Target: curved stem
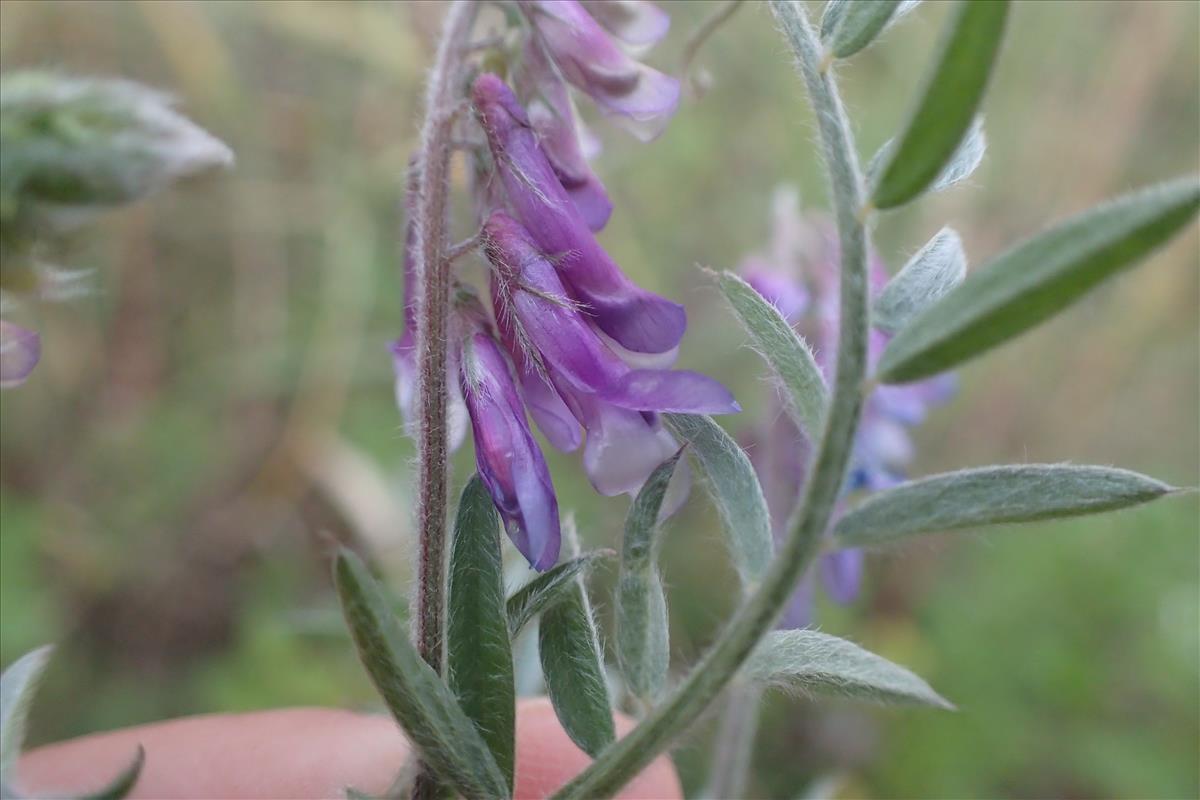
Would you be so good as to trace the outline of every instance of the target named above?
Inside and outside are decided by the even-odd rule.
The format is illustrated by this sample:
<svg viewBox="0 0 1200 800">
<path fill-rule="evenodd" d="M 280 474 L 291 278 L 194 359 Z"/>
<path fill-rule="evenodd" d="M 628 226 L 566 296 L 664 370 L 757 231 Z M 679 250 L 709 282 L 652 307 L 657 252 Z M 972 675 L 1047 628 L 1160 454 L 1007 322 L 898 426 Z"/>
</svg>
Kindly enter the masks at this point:
<svg viewBox="0 0 1200 800">
<path fill-rule="evenodd" d="M 420 289 L 417 309 L 419 382 L 418 399 L 420 409 L 417 524 L 419 536 L 418 584 L 415 636 L 421 656 L 439 673 L 443 671 L 447 497 L 447 434 L 446 413 L 447 315 L 450 281 L 447 253 L 447 211 L 449 162 L 452 150 L 451 132 L 458 102 L 457 89 L 462 54 L 475 14 L 474 2 L 456 0 L 448 11 L 428 86 L 426 114 L 421 133 L 421 143 L 418 159 L 420 174 L 414 220 L 417 234 L 416 271 Z"/>
<path fill-rule="evenodd" d="M 817 118 L 821 150 L 828 171 L 842 254 L 840 289 L 841 315 L 836 379 L 826 424 L 805 491 L 798 521 L 757 590 L 741 605 L 715 644 L 690 673 L 686 680 L 631 733 L 606 750 L 595 762 L 555 796 L 560 800 L 579 800 L 612 795 L 653 760 L 708 707 L 732 679 L 763 636 L 771 630 L 795 586 L 816 555 L 843 481 L 860 415 L 867 351 L 867 299 L 866 234 L 858 213 L 863 206 L 861 175 L 851 132 L 831 71 L 821 74 L 822 47 L 800 0 L 772 0 L 771 8 L 795 56 Z"/>
<path fill-rule="evenodd" d="M 417 528 L 419 537 L 414 635 L 420 654 L 440 675 L 444 670 L 447 496 L 447 321 L 451 278 L 447 238 L 447 208 L 453 125 L 460 102 L 459 85 L 462 61 L 478 5 L 470 0 L 455 0 L 448 10 L 427 88 L 426 113 L 421 132 L 419 155 L 420 182 L 414 214 L 416 237 L 416 273 L 420 288 L 417 310 L 418 386 L 419 415 Z M 432 798 L 440 795 L 436 780 L 422 767 L 413 786 L 413 798 Z"/>
</svg>

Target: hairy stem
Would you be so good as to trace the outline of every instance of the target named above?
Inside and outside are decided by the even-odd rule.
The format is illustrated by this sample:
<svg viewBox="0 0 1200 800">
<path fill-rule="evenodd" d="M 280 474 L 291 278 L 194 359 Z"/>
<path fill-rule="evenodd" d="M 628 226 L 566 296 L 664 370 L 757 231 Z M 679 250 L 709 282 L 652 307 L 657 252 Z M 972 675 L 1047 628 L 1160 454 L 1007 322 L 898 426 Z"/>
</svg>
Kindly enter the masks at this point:
<svg viewBox="0 0 1200 800">
<path fill-rule="evenodd" d="M 745 797 L 758 727 L 763 687 L 748 684 L 742 685 L 735 683 L 727 693 L 725 708 L 714 743 L 708 783 L 701 797 L 707 800 L 720 800 Z"/>
<path fill-rule="evenodd" d="M 819 550 L 834 505 L 842 485 L 860 415 L 867 349 L 867 303 L 866 234 L 858 213 L 863 206 L 862 180 L 851 131 L 831 72 L 821 73 L 822 47 L 800 0 L 772 0 L 771 7 L 786 39 L 793 50 L 817 118 L 822 155 L 828 171 L 842 254 L 840 289 L 841 316 L 836 378 L 826 423 L 805 490 L 798 521 L 757 590 L 741 605 L 719 638 L 684 682 L 629 734 L 603 753 L 593 764 L 555 796 L 561 800 L 611 796 L 653 760 L 717 698 L 780 615 L 791 593 Z"/>
<path fill-rule="evenodd" d="M 450 282 L 450 261 L 447 256 L 447 206 L 453 123 L 458 109 L 462 59 L 477 9 L 472 0 L 455 0 L 448 10 L 427 88 L 426 115 L 422 126 L 419 155 L 420 183 L 414 214 L 416 234 L 416 271 L 420 289 L 417 309 L 419 396 L 417 531 L 419 536 L 414 634 L 421 657 L 441 675 L 444 669 L 447 496 L 447 323 Z M 433 778 L 422 770 L 415 784 L 414 797 L 433 797 L 438 793 Z"/>
</svg>

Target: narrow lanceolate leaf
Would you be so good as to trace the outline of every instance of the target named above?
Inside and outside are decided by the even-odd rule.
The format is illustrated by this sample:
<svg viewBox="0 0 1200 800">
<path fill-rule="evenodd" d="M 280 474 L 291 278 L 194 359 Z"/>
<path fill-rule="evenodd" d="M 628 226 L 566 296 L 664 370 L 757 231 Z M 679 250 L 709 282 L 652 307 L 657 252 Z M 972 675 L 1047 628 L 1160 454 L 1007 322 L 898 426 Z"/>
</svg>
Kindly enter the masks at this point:
<svg viewBox="0 0 1200 800">
<path fill-rule="evenodd" d="M 872 325 L 887 333 L 896 333 L 918 315 L 960 283 L 966 275 L 966 258 L 960 237 L 953 229 L 946 227 L 934 236 L 888 283 L 876 299 L 872 311 Z"/>
<path fill-rule="evenodd" d="M 515 701 L 514 669 L 503 583 L 499 517 L 482 480 L 475 474 L 463 490 L 458 508 L 450 563 L 447 640 L 449 684 L 463 711 L 475 724 L 508 782 L 511 791 L 514 765 Z"/>
<path fill-rule="evenodd" d="M 653 701 L 665 686 L 669 665 L 669 630 L 664 591 L 656 566 L 658 518 L 667 488 L 682 453 L 682 449 L 652 472 L 636 497 L 626 519 L 616 605 L 618 661 L 630 692 L 643 700 Z"/>
<path fill-rule="evenodd" d="M 97 791 L 82 796 L 79 800 L 122 800 L 129 795 L 137 781 L 145 761 L 145 752 L 143 747 L 139 744 L 133 759 L 109 784 Z"/>
<path fill-rule="evenodd" d="M 601 649 L 589 601 L 581 577 L 573 578 L 571 589 L 542 613 L 539 628 L 539 653 L 548 693 L 558 718 L 571 739 L 583 750 L 594 758 L 615 740 L 615 732 Z M 568 526 L 564 531 L 564 544 L 572 556 L 578 551 L 577 536 Z"/>
<path fill-rule="evenodd" d="M 771 562 L 773 546 L 768 512 L 762 490 L 747 455 L 720 426 L 707 416 L 670 413 L 664 415 L 667 426 L 688 445 L 695 462 L 706 479 L 707 488 L 722 518 L 732 556 L 744 588 L 756 585 Z"/>
<path fill-rule="evenodd" d="M 826 0 L 820 23 L 820 37 L 822 41 L 828 43 L 832 37 L 833 33 L 849 8 L 852 4 L 852 0 Z"/>
<path fill-rule="evenodd" d="M 977 116 L 967 134 L 931 185 L 929 191 L 938 192 L 951 187 L 969 178 L 982 162 L 987 146 L 982 116 Z M 896 146 L 896 139 L 889 139 L 872 158 L 866 168 L 866 177 L 869 184 L 876 183 L 884 167 L 890 160 Z"/>
<path fill-rule="evenodd" d="M 887 704 L 925 705 L 953 709 L 952 705 L 938 694 L 922 679 L 908 670 L 845 640 L 811 630 L 778 630 L 767 635 L 744 666 L 746 678 L 795 693 L 832 695 Z"/>
<path fill-rule="evenodd" d="M 524 625 L 559 599 L 574 586 L 576 577 L 587 573 L 590 569 L 601 561 L 616 556 L 615 550 L 601 549 L 588 552 L 576 558 L 570 559 L 539 575 L 514 593 L 507 601 L 507 615 L 510 638 L 515 640 Z"/>
<path fill-rule="evenodd" d="M 775 306 L 769 302 L 744 280 L 728 271 L 714 273 L 719 288 L 750 336 L 754 348 L 764 359 L 783 385 L 785 396 L 798 422 L 814 437 L 821 428 L 828 392 L 821 372 L 810 350 Z"/>
<path fill-rule="evenodd" d="M 900 5 L 900 0 L 860 0 L 848 4 L 840 13 L 826 43 L 833 55 L 838 58 L 847 58 L 865 48 L 883 31 Z"/>
<path fill-rule="evenodd" d="M 419 751 L 422 759 L 440 778 L 467 798 L 494 798 L 508 795 L 507 783 L 488 747 L 445 683 L 421 657 L 400 626 L 384 594 L 358 557 L 343 550 L 335 560 L 334 577 L 344 613 L 362 662 L 389 709 Z"/>
<path fill-rule="evenodd" d="M 835 526 L 835 539 L 843 546 L 858 546 L 883 543 L 914 535 L 975 527 L 1090 514 L 1119 509 L 1151 501 L 1174 491 L 1170 486 L 1138 473 L 1106 467 L 1063 465 L 1016 465 L 983 467 L 927 477 L 873 495 L 861 505 L 844 515 Z"/>
<path fill-rule="evenodd" d="M 970 128 L 985 91 L 1002 38 L 1008 10 L 1007 0 L 963 0 L 954 11 L 939 54 L 916 108 L 872 191 L 872 203 L 881 209 L 898 206 L 917 196 L 934 182 L 955 153 Z"/>
<path fill-rule="evenodd" d="M 1200 182 L 1190 177 L 1136 192 L 1075 217 L 1019 245 L 969 275 L 963 283 L 917 317 L 890 342 L 877 367 L 877 378 L 886 383 L 907 383 L 944 371 L 1021 333 L 1065 308 L 1106 278 L 1137 262 L 1171 237 L 1191 220 L 1200 205 Z"/>
<path fill-rule="evenodd" d="M 0 674 L 0 779 L 9 780 L 24 740 L 29 709 L 38 685 L 48 663 L 52 646 L 44 646 L 22 656 Z"/>
</svg>

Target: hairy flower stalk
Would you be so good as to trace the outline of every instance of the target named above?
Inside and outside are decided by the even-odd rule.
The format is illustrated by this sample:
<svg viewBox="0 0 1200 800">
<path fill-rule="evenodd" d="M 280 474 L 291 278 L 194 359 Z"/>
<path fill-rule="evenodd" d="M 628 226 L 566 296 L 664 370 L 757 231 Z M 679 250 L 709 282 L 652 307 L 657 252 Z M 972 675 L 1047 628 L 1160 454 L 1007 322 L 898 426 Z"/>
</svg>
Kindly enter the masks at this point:
<svg viewBox="0 0 1200 800">
<path fill-rule="evenodd" d="M 738 610 L 718 640 L 691 672 L 685 681 L 633 731 L 604 753 L 557 795 L 561 798 L 588 798 L 612 795 L 695 721 L 736 675 L 738 669 L 782 613 L 787 600 L 818 551 L 843 482 L 858 424 L 867 359 L 867 302 L 866 233 L 858 212 L 863 206 L 862 180 L 852 135 L 832 74 L 820 70 L 822 47 L 799 0 L 774 0 L 770 6 L 797 58 L 799 69 L 816 112 L 822 152 L 828 170 L 842 256 L 839 345 L 835 380 L 825 426 L 812 466 L 797 522 L 759 587 Z"/>
</svg>

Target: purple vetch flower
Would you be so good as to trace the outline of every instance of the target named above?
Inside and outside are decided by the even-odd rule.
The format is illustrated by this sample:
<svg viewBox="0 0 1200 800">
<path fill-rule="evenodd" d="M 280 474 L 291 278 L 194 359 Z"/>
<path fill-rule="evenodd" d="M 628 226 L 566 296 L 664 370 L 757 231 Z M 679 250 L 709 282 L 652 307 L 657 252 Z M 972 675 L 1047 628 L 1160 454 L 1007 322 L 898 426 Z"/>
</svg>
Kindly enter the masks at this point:
<svg viewBox="0 0 1200 800">
<path fill-rule="evenodd" d="M 656 466 L 675 452 L 678 446 L 657 420 L 657 412 L 721 414 L 741 410 L 727 389 L 709 377 L 690 371 L 631 367 L 609 347 L 565 289 L 558 271 L 522 224 L 502 212 L 494 212 L 484 226 L 485 251 L 494 268 L 492 288 L 494 308 L 503 337 L 521 366 L 526 397 L 557 395 L 561 405 L 529 400 L 540 409 L 534 412 L 535 419 L 554 445 L 565 438 L 552 430 L 563 425 L 564 407 L 587 433 L 584 455 L 585 468 L 596 490 L 608 496 L 637 490 Z M 577 446 L 575 438 L 566 442 Z"/>
<path fill-rule="evenodd" d="M 23 383 L 39 361 L 41 352 L 41 343 L 39 333 L 5 320 L 0 320 L 0 389 L 12 388 Z"/>
<path fill-rule="evenodd" d="M 686 313 L 683 306 L 642 289 L 632 282 L 597 242 L 542 151 L 528 117 L 509 87 L 496 75 L 484 74 L 476 78 L 471 96 L 488 139 L 496 171 L 502 181 L 509 205 L 528 231 L 540 251 L 551 256 L 573 300 L 585 305 L 594 324 L 622 347 L 637 353 L 665 354 L 677 347 L 686 328 Z"/>
<path fill-rule="evenodd" d="M 609 116 L 643 140 L 649 140 L 660 134 L 678 106 L 680 89 L 678 81 L 635 60 L 618 46 L 608 31 L 577 0 L 522 0 L 520 5 L 532 23 L 539 38 L 568 82 L 589 96 Z M 648 11 L 643 3 L 642 8 L 632 7 L 633 12 L 622 25 L 616 9 L 602 12 L 601 17 L 624 38 L 641 40 L 642 45 L 651 43 L 664 34 L 669 21 L 665 14 Z"/>
<path fill-rule="evenodd" d="M 840 260 L 835 232 L 829 223 L 801 218 L 794 193 L 782 191 L 776 195 L 774 229 L 768 252 L 746 258 L 740 268 L 748 283 L 776 307 L 813 348 L 816 359 L 828 382 L 832 381 L 838 344 Z M 834 519 L 844 511 L 846 498 L 855 493 L 879 491 L 900 483 L 915 451 L 908 430 L 923 421 L 930 408 L 946 401 L 953 392 L 953 376 L 942 376 L 921 383 L 877 388 L 866 401 L 851 456 L 843 497 L 834 512 Z M 810 433 L 802 430 L 785 411 L 781 397 L 772 398 L 771 416 L 751 437 L 749 453 L 764 489 L 776 537 L 784 535 L 799 498 L 812 447 Z M 848 603 L 857 596 L 862 579 L 863 553 L 858 549 L 846 549 L 822 556 L 818 571 L 827 594 L 838 603 Z M 783 621 L 794 628 L 808 624 L 811 614 L 812 576 L 805 577 Z M 873 253 L 869 254 L 869 280 L 873 294 L 881 290 L 888 278 L 884 263 Z M 891 337 L 873 329 L 868 340 L 868 362 L 874 365 Z"/>
<path fill-rule="evenodd" d="M 469 413 L 475 446 L 477 469 L 504 522 L 507 535 L 535 570 L 544 571 L 557 563 L 561 539 L 556 496 L 544 457 L 530 430 L 507 360 L 491 333 L 479 303 L 472 298 L 465 307 L 461 307 L 456 321 L 461 328 L 459 364 L 461 390 Z"/>
<path fill-rule="evenodd" d="M 523 67 L 518 73 L 518 87 L 522 96 L 529 98 L 527 108 L 529 120 L 540 141 L 541 148 L 563 188 L 567 192 L 579 213 L 592 231 L 602 230 L 610 218 L 613 207 L 605 188 L 588 163 L 588 158 L 598 150 L 598 142 L 588 134 L 577 114 L 566 85 L 544 55 L 542 46 L 531 37 L 525 48 Z"/>
<path fill-rule="evenodd" d="M 629 48 L 640 49 L 654 45 L 666 35 L 670 26 L 670 18 L 667 13 L 648 0 L 581 0 L 584 9 L 613 36 Z"/>
<path fill-rule="evenodd" d="M 419 182 L 418 166 L 410 160 L 406 200 L 408 219 L 405 236 L 402 271 L 404 298 L 403 320 L 404 328 L 402 335 L 390 344 L 395 378 L 395 398 L 407 431 L 411 434 L 416 428 L 419 412 L 416 406 L 419 381 L 416 343 L 417 323 L 416 319 L 419 296 L 419 285 L 416 273 L 416 231 L 413 223 L 415 200 Z M 448 354 L 447 375 L 447 422 L 449 434 L 448 446 L 452 452 L 461 445 L 466 433 L 467 414 L 457 379 L 457 354 L 452 351 Z"/>
</svg>

